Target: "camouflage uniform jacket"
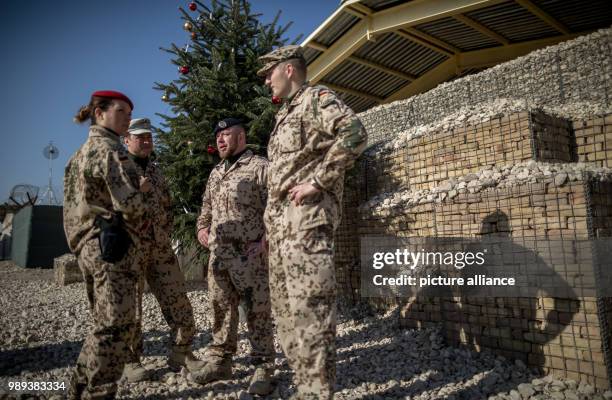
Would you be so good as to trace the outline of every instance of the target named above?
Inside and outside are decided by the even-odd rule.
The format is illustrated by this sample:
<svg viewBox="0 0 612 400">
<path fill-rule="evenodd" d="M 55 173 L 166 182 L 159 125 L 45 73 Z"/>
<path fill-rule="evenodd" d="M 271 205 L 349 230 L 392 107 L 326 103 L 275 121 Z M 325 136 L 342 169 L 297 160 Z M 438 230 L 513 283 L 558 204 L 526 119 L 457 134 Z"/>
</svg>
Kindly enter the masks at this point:
<svg viewBox="0 0 612 400">
<path fill-rule="evenodd" d="M 139 190 L 139 179 L 136 166 L 128 157 L 128 153 L 122 145 L 118 136 L 103 127 L 94 125 L 90 127 L 88 139 L 69 160 L 65 169 L 64 184 L 64 200 L 63 213 L 64 227 L 69 247 L 73 253 L 78 254 L 86 241 L 99 233 L 99 230 L 94 223 L 97 214 L 109 219 L 113 213 L 121 212 L 127 228 L 133 241 L 137 242 L 138 236 L 146 224 L 146 208 L 143 195 Z"/>
<path fill-rule="evenodd" d="M 226 172 L 224 161 L 220 163 L 211 171 L 203 196 L 201 213 L 197 221 L 197 231 L 209 228 L 209 249 L 211 253 L 211 258 L 231 258 L 244 255 L 249 242 L 259 241 L 265 231 L 263 220 L 263 214 L 266 206 L 267 194 L 266 187 L 268 162 L 265 158 L 255 155 L 248 149 Z"/>
<path fill-rule="evenodd" d="M 303 215 L 294 216 L 300 220 L 295 222 L 303 229 L 324 224 L 331 224 L 335 227 L 339 224 L 345 171 L 350 168 L 366 146 L 367 135 L 363 126 L 353 111 L 349 108 L 329 89 L 323 86 L 312 86 L 304 85 L 290 100 L 283 104 L 276 117 L 276 124 L 271 134 L 268 149 L 270 163 L 268 187 L 270 204 L 277 206 L 289 201 L 287 195 L 289 189 L 301 183 L 308 183 L 314 181 L 324 190 L 313 201 L 319 204 L 314 207 L 289 207 L 290 210 L 297 211 Z M 285 216 L 287 220 L 293 216 Z"/>
<path fill-rule="evenodd" d="M 143 199 L 147 202 L 149 210 L 149 217 L 152 227 L 150 234 L 147 238 L 152 240 L 156 243 L 164 243 L 169 241 L 173 228 L 172 200 L 167 183 L 162 173 L 158 163 L 149 160 L 145 171 L 137 163 L 136 165 L 139 175 L 149 178 L 154 189 L 147 193 L 143 193 Z"/>
</svg>

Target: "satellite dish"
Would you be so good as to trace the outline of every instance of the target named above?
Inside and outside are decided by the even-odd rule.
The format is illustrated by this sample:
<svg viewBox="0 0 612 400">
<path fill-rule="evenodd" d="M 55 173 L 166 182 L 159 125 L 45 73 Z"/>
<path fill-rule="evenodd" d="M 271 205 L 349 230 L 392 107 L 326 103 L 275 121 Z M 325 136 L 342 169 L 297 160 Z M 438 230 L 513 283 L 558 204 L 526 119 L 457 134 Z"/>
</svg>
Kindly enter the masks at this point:
<svg viewBox="0 0 612 400">
<path fill-rule="evenodd" d="M 44 157 L 51 160 L 56 159 L 59 157 L 59 149 L 50 142 L 43 150 L 43 153 Z"/>
<path fill-rule="evenodd" d="M 10 193 L 9 199 L 14 202 L 17 206 L 22 207 L 26 205 L 35 205 L 38 196 L 39 190 L 37 186 L 26 184 L 18 184 L 13 187 Z"/>
</svg>

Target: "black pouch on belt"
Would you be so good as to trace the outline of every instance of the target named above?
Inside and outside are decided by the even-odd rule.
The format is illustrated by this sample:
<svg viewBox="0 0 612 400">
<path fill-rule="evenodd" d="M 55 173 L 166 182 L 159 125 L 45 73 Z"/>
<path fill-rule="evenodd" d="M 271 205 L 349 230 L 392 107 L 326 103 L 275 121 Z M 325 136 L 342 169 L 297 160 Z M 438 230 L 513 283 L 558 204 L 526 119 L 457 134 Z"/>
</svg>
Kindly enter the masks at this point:
<svg viewBox="0 0 612 400">
<path fill-rule="evenodd" d="M 132 242 L 130 237 L 124 226 L 123 218 L 121 212 L 113 215 L 110 220 L 104 218 L 98 215 L 95 220 L 96 226 L 100 228 L 99 243 L 102 260 L 111 263 L 115 263 L 121 261 L 127 253 Z"/>
</svg>

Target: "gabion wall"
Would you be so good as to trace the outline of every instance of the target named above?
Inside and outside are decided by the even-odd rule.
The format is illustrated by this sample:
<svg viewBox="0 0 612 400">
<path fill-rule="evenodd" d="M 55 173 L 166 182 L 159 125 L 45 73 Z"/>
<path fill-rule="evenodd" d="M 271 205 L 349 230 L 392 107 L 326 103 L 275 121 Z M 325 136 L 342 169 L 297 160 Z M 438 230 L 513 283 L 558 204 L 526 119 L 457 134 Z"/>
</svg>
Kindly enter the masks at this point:
<svg viewBox="0 0 612 400">
<path fill-rule="evenodd" d="M 347 300 L 361 301 L 360 237 L 377 234 L 434 238 L 449 237 L 479 237 L 501 233 L 522 244 L 543 239 L 577 240 L 612 237 L 612 114 L 609 96 L 612 71 L 612 30 L 608 29 L 575 40 L 542 50 L 475 75 L 440 86 L 425 94 L 361 113 L 373 144 L 346 178 L 343 219 L 336 236 L 336 267 L 339 293 Z M 409 327 L 424 327 L 442 323 L 447 341 L 479 349 L 486 348 L 549 372 L 590 383 L 601 388 L 609 388 L 612 376 L 612 299 L 584 295 L 575 300 L 551 297 L 504 298 L 436 297 L 373 300 L 379 304 L 400 304 L 401 322 Z M 554 266 L 570 271 L 576 267 L 562 257 L 554 262 Z M 558 256 L 566 251 L 562 245 L 549 253 Z"/>
<path fill-rule="evenodd" d="M 608 28 L 573 40 L 539 50 L 509 62 L 498 65 L 480 73 L 442 84 L 430 91 L 404 100 L 376 107 L 359 114 L 369 133 L 369 144 L 375 144 L 397 135 L 408 127 L 428 124 L 460 110 L 468 110 L 472 106 L 495 101 L 501 98 L 525 100 L 532 106 L 544 106 L 561 108 L 563 112 L 575 118 L 579 116 L 587 117 L 592 114 L 601 113 L 610 108 L 612 75 L 612 29 Z"/>
</svg>

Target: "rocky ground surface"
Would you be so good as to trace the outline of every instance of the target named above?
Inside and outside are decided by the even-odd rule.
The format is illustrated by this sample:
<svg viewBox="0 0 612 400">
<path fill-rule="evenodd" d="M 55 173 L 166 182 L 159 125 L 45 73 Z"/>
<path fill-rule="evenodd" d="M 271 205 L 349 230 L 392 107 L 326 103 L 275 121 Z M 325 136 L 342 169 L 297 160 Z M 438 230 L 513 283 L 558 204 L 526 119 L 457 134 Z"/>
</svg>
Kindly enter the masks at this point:
<svg viewBox="0 0 612 400">
<path fill-rule="evenodd" d="M 538 377 L 521 362 L 513 362 L 486 352 L 478 353 L 445 345 L 441 335 L 435 329 L 410 330 L 399 327 L 396 308 L 380 314 L 364 306 L 356 307 L 341 306 L 337 340 L 338 360 L 337 399 L 470 399 L 511 400 L 534 399 L 579 399 L 612 400 L 612 391 L 598 392 L 588 385 L 551 377 Z M 84 338 L 91 325 L 83 284 L 79 283 L 60 288 L 53 283 L 51 270 L 23 269 L 4 261 L 0 263 L 0 387 L 0 399 L 25 398 L 62 399 L 65 392 L 45 392 L 32 395 L 8 391 L 8 382 L 25 381 L 67 382 L 70 370 L 76 359 Z M 241 323 L 239 349 L 235 359 L 233 379 L 205 386 L 193 383 L 186 372 L 174 373 L 168 369 L 165 359 L 169 331 L 153 296 L 146 293 L 144 303 L 145 367 L 156 370 L 153 381 L 137 384 L 120 383 L 119 399 L 252 399 L 246 390 L 253 368 L 249 366 L 249 345 L 244 335 L 245 325 Z M 211 317 L 207 291 L 194 285 L 188 294 L 196 313 L 198 333 L 194 346 L 198 355 L 202 356 L 206 345 L 210 339 Z M 294 391 L 288 367 L 277 345 L 276 371 L 277 389 L 268 399 L 288 398 Z"/>
<path fill-rule="evenodd" d="M 383 216 L 395 215 L 415 205 L 427 203 L 439 203 L 447 199 L 452 199 L 459 194 L 480 192 L 492 188 L 505 188 L 523 184 L 538 183 L 550 183 L 561 187 L 569 182 L 590 179 L 602 182 L 612 180 L 612 169 L 604 167 L 599 167 L 586 163 L 547 163 L 530 160 L 525 162 L 511 165 L 487 167 L 475 173 L 447 180 L 432 188 L 417 190 L 402 189 L 377 195 L 360 205 L 360 210 L 364 216 L 370 215 Z"/>
</svg>

